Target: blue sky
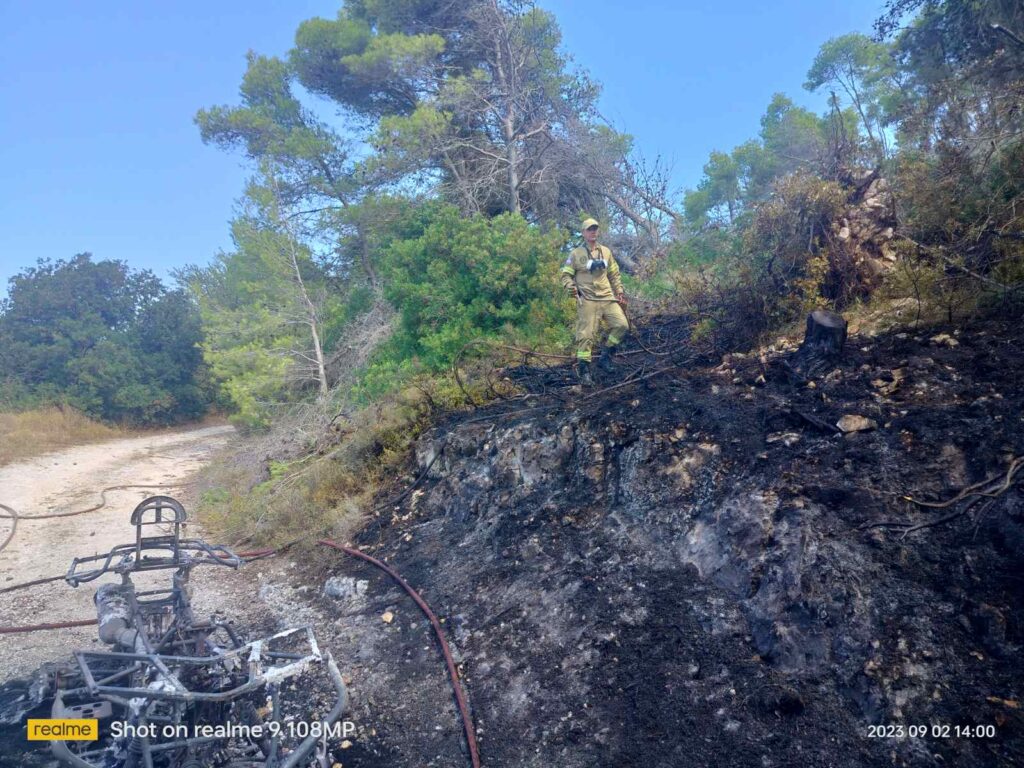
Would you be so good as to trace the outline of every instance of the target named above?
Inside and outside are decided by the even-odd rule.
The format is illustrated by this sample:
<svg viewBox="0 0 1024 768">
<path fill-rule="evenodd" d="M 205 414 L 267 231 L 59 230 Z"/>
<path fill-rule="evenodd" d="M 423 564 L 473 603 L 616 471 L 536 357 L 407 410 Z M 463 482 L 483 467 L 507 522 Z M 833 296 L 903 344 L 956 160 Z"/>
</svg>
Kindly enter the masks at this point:
<svg viewBox="0 0 1024 768">
<path fill-rule="evenodd" d="M 220 249 L 230 247 L 228 221 L 247 174 L 242 158 L 202 145 L 192 119 L 198 107 L 235 103 L 247 50 L 282 55 L 290 48 L 297 23 L 312 16 L 334 17 L 339 0 L 296 0 L 286 3 L 257 0 L 95 2 L 0 0 L 0 169 L 0 296 L 5 292 L 7 278 L 41 258 L 66 258 L 83 251 L 152 269 L 162 277 L 186 263 L 205 263 Z M 677 187 L 695 186 L 710 150 L 727 150 L 756 134 L 759 119 L 773 92 L 783 91 L 803 105 L 821 109 L 825 99 L 804 92 L 800 86 L 818 48 L 826 39 L 851 31 L 869 32 L 883 0 L 799 0 L 708 2 L 590 1 L 540 0 L 560 20 L 566 50 L 604 86 L 600 109 L 616 127 L 634 135 L 643 154 L 670 162 Z"/>
</svg>

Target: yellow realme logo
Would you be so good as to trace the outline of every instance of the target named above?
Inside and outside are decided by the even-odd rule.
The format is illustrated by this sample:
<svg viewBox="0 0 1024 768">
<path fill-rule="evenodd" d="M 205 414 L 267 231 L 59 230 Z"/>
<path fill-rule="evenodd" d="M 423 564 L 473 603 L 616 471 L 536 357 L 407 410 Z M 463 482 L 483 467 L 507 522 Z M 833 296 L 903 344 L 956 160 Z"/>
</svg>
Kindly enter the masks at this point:
<svg viewBox="0 0 1024 768">
<path fill-rule="evenodd" d="M 98 739 L 98 720 L 94 719 L 29 719 L 27 726 L 27 740 L 53 740 L 92 741 Z"/>
</svg>

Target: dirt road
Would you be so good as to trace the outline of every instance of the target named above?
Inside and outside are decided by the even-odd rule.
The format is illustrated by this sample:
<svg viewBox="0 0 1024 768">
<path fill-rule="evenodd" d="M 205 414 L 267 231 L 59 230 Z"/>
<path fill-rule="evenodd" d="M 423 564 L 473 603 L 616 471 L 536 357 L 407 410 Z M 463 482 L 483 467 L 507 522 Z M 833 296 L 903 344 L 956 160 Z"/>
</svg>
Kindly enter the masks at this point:
<svg viewBox="0 0 1024 768">
<path fill-rule="evenodd" d="M 0 501 L 27 516 L 86 508 L 98 502 L 101 487 L 132 484 L 162 486 L 158 488 L 110 491 L 106 508 L 73 517 L 20 521 L 14 539 L 0 554 L 0 587 L 64 573 L 74 557 L 108 552 L 112 546 L 133 540 L 134 532 L 128 521 L 130 512 L 142 498 L 156 494 L 181 495 L 190 476 L 231 438 L 233 427 L 217 426 L 80 446 L 0 467 Z M 90 585 L 74 589 L 60 581 L 0 595 L 0 626 L 21 625 L 95 618 Z M 0 682 L 30 673 L 44 662 L 66 658 L 70 649 L 98 644 L 95 626 L 71 629 L 0 636 Z M 9 520 L 0 520 L 0 542 L 10 529 Z"/>
</svg>

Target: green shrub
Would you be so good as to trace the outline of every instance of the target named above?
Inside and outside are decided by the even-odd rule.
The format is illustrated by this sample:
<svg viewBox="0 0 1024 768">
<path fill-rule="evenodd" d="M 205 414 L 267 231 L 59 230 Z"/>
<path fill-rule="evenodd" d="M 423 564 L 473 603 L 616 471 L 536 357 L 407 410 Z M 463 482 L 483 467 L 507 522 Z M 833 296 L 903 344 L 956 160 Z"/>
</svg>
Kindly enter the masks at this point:
<svg viewBox="0 0 1024 768">
<path fill-rule="evenodd" d="M 463 346 L 477 339 L 500 339 L 529 346 L 549 348 L 567 343 L 572 311 L 565 301 L 557 280 L 564 237 L 557 231 L 544 231 L 511 213 L 492 218 L 463 216 L 454 206 L 431 203 L 412 213 L 405 238 L 392 242 L 382 255 L 383 294 L 399 311 L 399 324 L 393 336 L 382 347 L 363 376 L 357 390 L 364 399 L 371 399 L 423 374 L 436 374 L 450 368 Z"/>
</svg>

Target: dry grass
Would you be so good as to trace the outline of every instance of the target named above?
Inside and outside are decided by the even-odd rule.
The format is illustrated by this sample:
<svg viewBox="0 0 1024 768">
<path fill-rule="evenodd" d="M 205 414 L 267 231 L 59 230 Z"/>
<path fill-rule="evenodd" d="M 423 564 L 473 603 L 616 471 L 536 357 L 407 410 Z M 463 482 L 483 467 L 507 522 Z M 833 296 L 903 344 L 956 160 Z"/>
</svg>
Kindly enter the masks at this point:
<svg viewBox="0 0 1024 768">
<path fill-rule="evenodd" d="M 303 428 L 293 424 L 290 433 L 306 438 L 285 443 L 276 429 L 264 436 L 251 436 L 233 451 L 203 468 L 199 479 L 196 508 L 200 521 L 212 537 L 238 546 L 277 546 L 293 540 L 325 535 L 346 542 L 363 526 L 379 492 L 397 481 L 404 482 L 411 444 L 429 421 L 432 401 L 436 404 L 439 394 L 414 388 L 359 410 L 326 428 L 327 419 L 307 409 L 299 409 L 306 422 Z"/>
<path fill-rule="evenodd" d="M 89 443 L 124 436 L 121 431 L 93 421 L 79 412 L 69 408 L 49 408 L 13 413 L 0 413 L 0 465 L 74 445 Z"/>
</svg>

